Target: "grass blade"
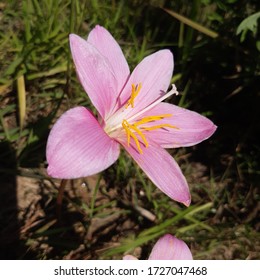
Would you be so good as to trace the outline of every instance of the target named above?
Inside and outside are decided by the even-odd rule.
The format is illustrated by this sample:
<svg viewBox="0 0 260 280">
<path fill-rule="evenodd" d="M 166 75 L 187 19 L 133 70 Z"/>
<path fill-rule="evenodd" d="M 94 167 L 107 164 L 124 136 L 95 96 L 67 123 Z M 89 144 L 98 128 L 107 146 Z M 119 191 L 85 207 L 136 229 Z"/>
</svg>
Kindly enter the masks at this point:
<svg viewBox="0 0 260 280">
<path fill-rule="evenodd" d="M 207 28 L 200 24 L 188 18 L 173 11 L 168 9 L 164 9 L 164 11 L 165 11 L 172 16 L 178 20 L 182 23 L 183 23 L 202 33 L 203 33 L 208 36 L 214 38 L 218 37 L 219 35 L 218 33 L 208 28 Z"/>
<path fill-rule="evenodd" d="M 25 121 L 26 113 L 26 93 L 25 86 L 24 75 L 22 75 L 18 77 L 17 82 L 17 87 L 18 99 L 19 117 L 20 129 L 22 129 L 24 125 Z"/>
</svg>

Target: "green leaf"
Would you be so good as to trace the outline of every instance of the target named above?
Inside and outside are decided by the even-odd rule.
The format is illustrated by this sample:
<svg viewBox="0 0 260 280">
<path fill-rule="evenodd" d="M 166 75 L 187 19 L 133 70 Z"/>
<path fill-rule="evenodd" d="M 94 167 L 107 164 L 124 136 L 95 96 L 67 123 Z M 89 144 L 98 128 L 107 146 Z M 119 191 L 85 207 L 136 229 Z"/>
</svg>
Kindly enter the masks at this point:
<svg viewBox="0 0 260 280">
<path fill-rule="evenodd" d="M 5 73 L 5 75 L 8 75 L 6 76 L 14 74 L 19 65 L 21 65 L 23 62 L 24 58 L 21 56 L 19 56 L 15 58 L 12 62 L 7 69 Z"/>
<path fill-rule="evenodd" d="M 240 39 L 240 40 L 242 43 L 245 39 L 247 32 L 250 31 L 252 32 L 254 36 L 255 36 L 257 32 L 258 22 L 257 22 L 260 17 L 260 12 L 258 12 L 256 13 L 251 15 L 242 21 L 239 25 L 236 31 L 236 35 L 237 35 L 241 34 Z"/>
<path fill-rule="evenodd" d="M 260 50 L 260 41 L 259 39 L 256 43 L 256 47 L 259 52 Z"/>
</svg>

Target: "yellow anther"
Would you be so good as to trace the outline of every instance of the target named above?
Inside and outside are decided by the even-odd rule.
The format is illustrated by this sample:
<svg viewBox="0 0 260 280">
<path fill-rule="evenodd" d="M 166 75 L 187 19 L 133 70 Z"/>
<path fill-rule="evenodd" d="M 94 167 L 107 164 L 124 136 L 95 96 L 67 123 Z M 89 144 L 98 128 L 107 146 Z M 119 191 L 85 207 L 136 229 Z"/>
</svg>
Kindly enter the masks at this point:
<svg viewBox="0 0 260 280">
<path fill-rule="evenodd" d="M 146 147 L 150 146 L 149 145 L 144 135 L 141 131 L 141 130 L 136 127 L 135 124 L 134 125 L 130 125 L 130 129 L 131 128 L 136 132 L 139 134 L 142 139 Z"/>
<path fill-rule="evenodd" d="M 122 125 L 122 126 L 125 130 L 127 135 L 127 141 L 129 147 L 130 141 L 130 130 L 128 126 L 128 122 L 125 120 L 123 120 Z"/>
<path fill-rule="evenodd" d="M 132 90 L 131 95 L 125 106 L 127 109 L 130 104 L 133 109 L 134 107 L 134 101 L 137 96 L 138 95 L 140 91 L 142 86 L 140 82 L 138 85 L 139 86 L 137 86 L 133 84 L 132 85 Z"/>
<path fill-rule="evenodd" d="M 137 137 L 134 133 L 131 132 L 130 134 L 134 140 L 136 144 L 138 150 L 140 154 L 143 154 L 143 152 L 140 146 L 140 144 Z"/>
<path fill-rule="evenodd" d="M 159 124 L 161 125 L 157 125 L 149 127 L 142 127 L 140 128 L 148 131 L 150 130 L 154 130 L 156 129 L 168 127 L 170 128 L 179 129 L 178 127 L 168 124 Z"/>
<path fill-rule="evenodd" d="M 140 145 L 140 141 L 141 139 L 146 148 L 149 146 L 149 145 L 144 133 L 143 134 L 142 130 L 149 131 L 164 128 L 168 128 L 179 129 L 179 128 L 170 124 L 160 124 L 152 126 L 139 126 L 146 124 L 151 123 L 155 121 L 161 120 L 165 118 L 170 117 L 173 115 L 171 114 L 161 114 L 163 115 L 149 116 L 145 117 L 138 121 L 132 124 L 129 124 L 125 118 L 122 122 L 122 126 L 124 129 L 126 133 L 127 137 L 127 144 L 129 147 L 131 138 L 132 137 L 140 154 L 143 154 L 143 152 Z M 137 133 L 140 137 L 138 140 Z"/>
<path fill-rule="evenodd" d="M 125 130 L 127 135 L 127 141 L 128 147 L 130 144 L 130 138 L 131 136 L 134 140 L 138 150 L 141 153 L 139 154 L 143 154 L 143 152 L 140 145 L 139 141 L 137 137 L 134 133 L 135 132 L 140 136 L 144 143 L 145 147 L 148 147 L 148 143 L 144 135 L 141 131 L 140 129 L 139 129 L 134 125 L 129 124 L 126 120 L 123 120 L 122 125 L 122 126 Z"/>
<path fill-rule="evenodd" d="M 161 114 L 163 115 L 152 116 L 148 116 L 143 118 L 139 121 L 135 122 L 135 125 L 139 125 L 151 122 L 158 120 L 159 120 L 163 119 L 167 117 L 171 117 L 173 115 L 171 114 Z"/>
</svg>

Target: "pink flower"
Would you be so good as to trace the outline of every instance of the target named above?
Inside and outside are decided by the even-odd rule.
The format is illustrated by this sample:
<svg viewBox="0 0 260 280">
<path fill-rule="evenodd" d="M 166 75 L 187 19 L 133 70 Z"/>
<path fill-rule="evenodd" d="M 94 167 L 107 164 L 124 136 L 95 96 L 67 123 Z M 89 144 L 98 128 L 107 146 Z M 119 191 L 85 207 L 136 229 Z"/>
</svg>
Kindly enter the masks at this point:
<svg viewBox="0 0 260 280">
<path fill-rule="evenodd" d="M 69 110 L 63 114 L 53 127 L 48 138 L 46 156 L 49 165 L 47 171 L 50 176 L 57 178 L 69 179 L 88 176 L 102 171 L 111 165 L 118 159 L 121 144 L 158 188 L 174 200 L 181 202 L 187 206 L 190 204 L 190 195 L 187 183 L 178 165 L 164 148 L 174 148 L 194 145 L 210 137 L 214 132 L 216 127 L 210 120 L 196 113 L 162 101 L 173 94 L 178 94 L 175 86 L 167 93 L 173 70 L 173 56 L 169 50 L 161 50 L 143 59 L 130 75 L 129 68 L 121 49 L 110 33 L 101 26 L 97 26 L 90 32 L 87 41 L 74 34 L 70 34 L 70 46 L 78 77 L 82 85 L 98 112 L 98 119 L 96 119 L 92 112 L 83 107 L 77 107 Z"/>
<path fill-rule="evenodd" d="M 154 246 L 150 255 L 148 259 L 151 260 L 192 260 L 193 258 L 190 250 L 184 241 L 181 240 L 169 234 L 166 234 L 158 240 Z M 137 258 L 131 255 L 127 255 L 122 258 L 125 260 L 137 260 Z"/>
</svg>

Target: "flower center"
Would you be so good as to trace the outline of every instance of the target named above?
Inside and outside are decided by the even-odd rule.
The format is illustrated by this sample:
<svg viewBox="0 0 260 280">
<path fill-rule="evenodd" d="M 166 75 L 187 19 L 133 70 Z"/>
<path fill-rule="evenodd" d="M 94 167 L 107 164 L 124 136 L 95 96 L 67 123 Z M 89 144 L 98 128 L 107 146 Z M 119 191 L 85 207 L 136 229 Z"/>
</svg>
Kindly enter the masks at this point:
<svg viewBox="0 0 260 280">
<path fill-rule="evenodd" d="M 126 133 L 127 137 L 127 143 L 129 147 L 130 143 L 131 136 L 135 142 L 135 143 L 140 154 L 143 154 L 143 152 L 140 145 L 140 141 L 137 136 L 140 136 L 141 140 L 142 140 L 145 147 L 147 148 L 149 145 L 145 135 L 144 135 L 143 131 L 149 131 L 164 128 L 171 128 L 178 129 L 178 127 L 166 123 L 164 124 L 159 124 L 151 126 L 143 126 L 144 124 L 148 124 L 155 121 L 164 119 L 165 118 L 170 117 L 173 115 L 171 114 L 162 114 L 164 115 L 148 116 L 143 118 L 138 121 L 131 124 L 124 119 L 122 122 L 122 126 L 124 129 Z"/>
<path fill-rule="evenodd" d="M 150 131 L 158 129 L 167 128 L 171 128 L 178 129 L 177 127 L 167 123 L 159 124 L 150 126 L 150 125 L 146 126 L 142 126 L 154 122 L 172 116 L 172 114 L 161 114 L 163 115 L 147 116 L 131 124 L 125 119 L 123 119 L 122 124 L 127 136 L 127 142 L 128 146 L 130 145 L 130 141 L 131 137 L 132 137 L 140 154 L 144 154 L 140 144 L 141 139 L 146 149 L 149 145 L 145 135 L 142 131 Z M 125 106 L 127 108 L 131 105 L 132 108 L 134 108 L 134 101 L 136 97 L 139 93 L 141 89 L 141 83 L 137 85 L 132 84 L 132 90 L 131 95 Z"/>
<path fill-rule="evenodd" d="M 113 138 L 121 137 L 121 131 L 126 132 L 127 141 L 127 145 L 130 146 L 131 137 L 133 139 L 139 153 L 143 155 L 143 151 L 141 147 L 141 143 L 145 148 L 150 147 L 146 137 L 148 132 L 153 130 L 162 129 L 179 129 L 179 128 L 166 122 L 167 123 L 163 123 L 159 122 L 166 118 L 172 117 L 172 114 L 164 114 L 148 116 L 142 117 L 142 115 L 150 110 L 170 96 L 174 94 L 179 95 L 175 85 L 172 85 L 172 89 L 167 93 L 160 97 L 149 105 L 134 114 L 127 117 L 128 114 L 127 111 L 133 109 L 135 105 L 136 98 L 140 92 L 142 87 L 141 83 L 137 84 L 132 84 L 132 88 L 130 97 L 124 106 L 123 106 L 116 112 L 106 120 L 106 123 L 104 129 L 109 136 Z"/>
</svg>

